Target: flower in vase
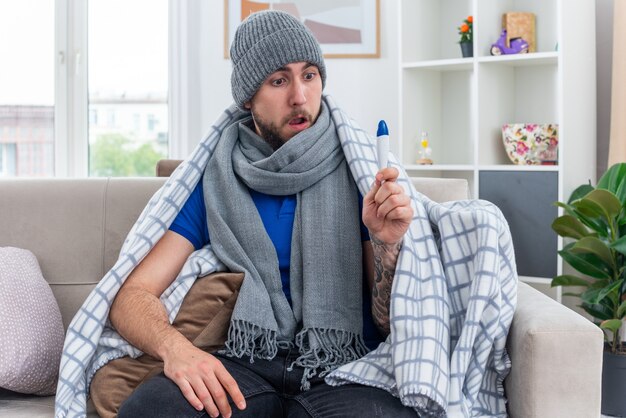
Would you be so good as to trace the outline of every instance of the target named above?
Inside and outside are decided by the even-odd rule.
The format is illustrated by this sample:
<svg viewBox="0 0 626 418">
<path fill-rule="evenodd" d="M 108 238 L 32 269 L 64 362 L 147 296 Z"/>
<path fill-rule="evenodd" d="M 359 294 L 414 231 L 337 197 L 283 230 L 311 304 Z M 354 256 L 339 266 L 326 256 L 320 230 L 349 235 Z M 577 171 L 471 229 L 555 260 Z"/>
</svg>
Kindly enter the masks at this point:
<svg viewBox="0 0 626 418">
<path fill-rule="evenodd" d="M 457 28 L 459 32 L 460 38 L 459 43 L 471 43 L 473 35 L 472 29 L 473 23 L 473 16 L 468 16 L 463 22 L 463 24 Z"/>
</svg>

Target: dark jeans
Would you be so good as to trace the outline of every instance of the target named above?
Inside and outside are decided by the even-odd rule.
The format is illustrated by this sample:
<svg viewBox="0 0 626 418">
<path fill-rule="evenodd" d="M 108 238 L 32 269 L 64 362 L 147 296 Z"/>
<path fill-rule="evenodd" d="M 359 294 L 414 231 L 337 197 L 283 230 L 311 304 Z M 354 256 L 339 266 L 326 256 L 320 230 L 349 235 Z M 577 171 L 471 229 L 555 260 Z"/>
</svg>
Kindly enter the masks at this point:
<svg viewBox="0 0 626 418">
<path fill-rule="evenodd" d="M 292 371 L 286 370 L 297 357 L 297 351 L 281 350 L 272 361 L 255 359 L 254 363 L 250 363 L 249 359 L 239 359 L 216 355 L 236 381 L 246 400 L 247 406 L 242 412 L 231 402 L 233 417 L 335 417 L 339 418 L 352 417 L 417 417 L 416 412 L 412 408 L 404 407 L 399 400 L 384 390 L 360 385 L 352 384 L 335 387 L 329 386 L 319 377 L 311 379 L 311 389 L 307 391 L 300 391 L 303 369 L 295 366 Z M 142 384 L 122 405 L 119 412 L 118 418 L 135 417 L 192 417 L 197 418 L 210 416 L 204 411 L 197 411 L 186 400 L 175 383 L 161 373 Z"/>
</svg>

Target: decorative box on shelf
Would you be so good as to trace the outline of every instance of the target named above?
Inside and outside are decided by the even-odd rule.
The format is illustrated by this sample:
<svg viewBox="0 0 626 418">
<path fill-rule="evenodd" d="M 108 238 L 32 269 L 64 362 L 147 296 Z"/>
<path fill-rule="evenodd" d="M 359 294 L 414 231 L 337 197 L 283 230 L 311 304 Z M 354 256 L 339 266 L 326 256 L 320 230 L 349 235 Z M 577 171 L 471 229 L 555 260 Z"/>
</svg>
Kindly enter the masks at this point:
<svg viewBox="0 0 626 418">
<path fill-rule="evenodd" d="M 506 38 L 506 45 L 510 46 L 511 39 L 520 38 L 524 39 L 529 44 L 528 52 L 536 52 L 535 16 L 533 13 L 521 12 L 508 12 L 503 14 L 502 19 L 502 28 L 506 30 L 507 33 Z"/>
</svg>

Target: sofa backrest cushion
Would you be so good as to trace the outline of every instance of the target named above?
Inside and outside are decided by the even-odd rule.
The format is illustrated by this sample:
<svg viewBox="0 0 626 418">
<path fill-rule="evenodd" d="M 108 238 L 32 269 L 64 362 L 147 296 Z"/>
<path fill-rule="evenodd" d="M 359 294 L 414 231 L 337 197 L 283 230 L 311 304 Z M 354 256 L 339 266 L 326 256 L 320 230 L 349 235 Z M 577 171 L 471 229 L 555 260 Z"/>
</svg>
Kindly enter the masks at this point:
<svg viewBox="0 0 626 418">
<path fill-rule="evenodd" d="M 156 178 L 114 179 L 22 179 L 0 180 L 0 247 L 9 246 L 28 249 L 37 257 L 44 277 L 49 283 L 61 309 L 64 326 L 67 326 L 89 293 L 115 261 L 125 237 L 149 199 L 165 180 Z"/>
<path fill-rule="evenodd" d="M 167 179 L 166 178 L 146 178 L 36 179 L 18 179 L 0 180 L 0 247 L 9 246 L 28 249 L 34 253 L 39 262 L 43 275 L 50 285 L 61 309 L 64 326 L 67 326 L 89 293 L 116 261 L 124 239 L 150 198 Z M 463 179 L 413 178 L 417 189 L 436 201 L 468 198 L 468 183 Z"/>
<path fill-rule="evenodd" d="M 427 196 L 432 200 L 438 202 L 443 202 L 455 200 L 461 200 L 468 199 L 470 196 L 469 185 L 467 179 L 448 178 L 412 177 L 411 180 L 417 191 Z"/>
</svg>

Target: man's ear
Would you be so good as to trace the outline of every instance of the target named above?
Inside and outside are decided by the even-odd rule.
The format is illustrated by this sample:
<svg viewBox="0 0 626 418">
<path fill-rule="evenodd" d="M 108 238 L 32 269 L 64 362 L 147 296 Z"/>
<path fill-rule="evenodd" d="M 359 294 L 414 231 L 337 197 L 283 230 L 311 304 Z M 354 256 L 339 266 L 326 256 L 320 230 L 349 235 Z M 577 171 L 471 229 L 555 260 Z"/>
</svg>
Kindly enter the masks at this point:
<svg viewBox="0 0 626 418">
<path fill-rule="evenodd" d="M 244 103 L 244 107 L 246 110 L 250 110 L 251 108 L 251 102 L 249 101 L 245 102 Z"/>
</svg>

